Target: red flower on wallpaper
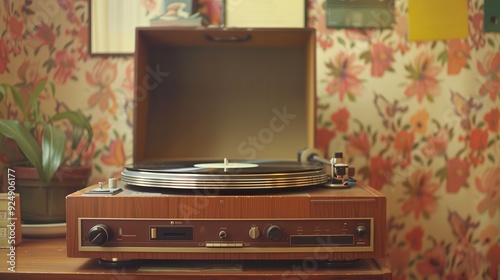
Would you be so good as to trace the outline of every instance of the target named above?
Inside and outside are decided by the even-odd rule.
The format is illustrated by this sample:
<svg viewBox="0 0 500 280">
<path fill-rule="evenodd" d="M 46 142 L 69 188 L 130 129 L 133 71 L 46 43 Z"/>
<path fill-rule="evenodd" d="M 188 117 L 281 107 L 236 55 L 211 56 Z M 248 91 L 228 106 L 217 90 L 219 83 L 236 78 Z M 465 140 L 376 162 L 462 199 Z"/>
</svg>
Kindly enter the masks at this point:
<svg viewBox="0 0 500 280">
<path fill-rule="evenodd" d="M 395 19 L 395 24 L 393 28 L 395 33 L 398 35 L 399 41 L 398 39 L 397 49 L 403 54 L 407 52 L 410 48 L 407 40 L 406 39 L 408 36 L 408 17 L 406 13 L 402 13 L 398 10 L 396 10 Z"/>
<path fill-rule="evenodd" d="M 413 149 L 414 141 L 414 133 L 412 132 L 406 131 L 404 130 L 397 133 L 394 140 L 394 147 L 399 157 L 399 164 L 403 167 L 405 167 L 411 163 L 411 153 Z"/>
<path fill-rule="evenodd" d="M 327 85 L 326 90 L 328 94 L 332 95 L 339 92 L 340 97 L 340 101 L 343 101 L 346 95 L 352 100 L 357 96 L 361 95 L 363 89 L 362 82 L 358 77 L 364 69 L 363 66 L 355 65 L 356 56 L 353 54 L 349 55 L 345 52 L 339 52 L 331 62 L 326 63 L 326 66 L 330 71 L 329 75 L 334 77 Z"/>
<path fill-rule="evenodd" d="M 44 46 L 52 46 L 56 40 L 56 36 L 55 32 L 51 29 L 51 27 L 45 24 L 41 24 L 36 26 L 36 31 L 31 37 L 30 42 L 30 46 L 31 46 L 36 49 L 40 48 Z"/>
<path fill-rule="evenodd" d="M 393 279 L 405 279 L 403 276 L 408 268 L 408 264 L 410 260 L 410 250 L 404 247 L 393 247 L 390 251 L 389 257 L 390 265 L 393 275 Z M 401 276 L 397 278 L 394 277 L 397 276 Z"/>
<path fill-rule="evenodd" d="M 490 225 L 483 229 L 480 234 L 479 239 L 481 242 L 481 244 L 486 246 L 490 244 L 496 244 L 499 236 L 500 230 L 494 224 L 490 224 Z"/>
<path fill-rule="evenodd" d="M 88 24 L 83 24 L 81 25 L 76 27 L 72 29 L 67 29 L 66 32 L 67 35 L 71 36 L 72 40 L 76 40 L 78 43 L 78 47 L 77 45 L 76 50 L 79 56 L 78 55 L 78 60 L 82 59 L 83 61 L 87 61 L 90 57 L 90 55 L 87 49 L 88 49 L 89 41 L 89 31 L 88 33 L 89 28 Z"/>
<path fill-rule="evenodd" d="M 318 4 L 312 1 L 309 1 L 309 13 L 308 11 L 309 19 L 309 26 L 316 28 L 316 35 L 317 41 L 320 47 L 324 50 L 331 48 L 334 44 L 334 42 L 331 35 L 334 33 L 334 29 L 329 28 L 327 27 L 325 11 L 321 5 L 315 5 Z"/>
<path fill-rule="evenodd" d="M 9 50 L 4 40 L 0 39 L 0 74 L 4 74 L 7 70 L 7 67 L 9 63 Z"/>
<path fill-rule="evenodd" d="M 385 44 L 381 43 L 372 43 L 371 58 L 371 75 L 375 77 L 381 77 L 387 71 L 393 70 L 392 67 L 392 63 L 394 62 L 393 49 Z"/>
<path fill-rule="evenodd" d="M 443 243 L 439 243 L 434 246 L 430 249 L 424 252 L 422 261 L 418 262 L 416 266 L 420 276 L 427 277 L 434 275 L 441 276 L 444 274 L 445 265 L 446 261 L 446 253 L 445 248 Z"/>
<path fill-rule="evenodd" d="M 469 146 L 471 151 L 469 155 L 469 157 L 474 165 L 480 164 L 484 162 L 485 159 L 483 154 L 486 149 L 487 149 L 488 143 L 488 134 L 487 130 L 483 130 L 480 128 L 476 128 L 471 131 L 470 136 L 470 141 Z"/>
<path fill-rule="evenodd" d="M 89 28 L 88 24 L 82 24 L 77 30 L 77 37 L 81 47 L 87 47 L 89 43 L 89 31 L 88 33 Z"/>
<path fill-rule="evenodd" d="M 432 171 L 426 171 L 419 169 L 412 173 L 408 179 L 408 180 L 403 183 L 408 190 L 407 193 L 411 196 L 402 204 L 402 211 L 406 214 L 413 212 L 415 219 L 419 219 L 421 213 L 427 218 L 438 209 L 434 194 L 439 187 L 439 183 L 432 182 L 433 177 Z"/>
<path fill-rule="evenodd" d="M 494 277 L 498 275 L 499 275 L 500 271 L 499 272 L 500 264 L 500 243 L 499 245 L 498 243 L 491 246 L 486 255 L 486 257 L 490 264 L 488 271 L 490 276 Z"/>
<path fill-rule="evenodd" d="M 499 230 L 493 223 L 484 229 L 483 229 L 480 235 L 481 244 L 484 246 L 490 246 L 486 254 L 486 261 L 489 265 L 488 272 L 490 276 L 498 275 L 500 266 L 500 245 L 498 242 Z"/>
<path fill-rule="evenodd" d="M 58 0 L 58 3 L 61 8 L 66 11 L 66 15 L 67 19 L 70 23 L 76 24 L 80 24 L 80 22 L 79 18 L 76 13 L 76 10 L 75 5 L 76 1 L 70 0 Z"/>
<path fill-rule="evenodd" d="M 9 36 L 10 38 L 9 43 L 11 47 L 14 54 L 16 55 L 20 53 L 21 53 L 21 44 L 23 40 L 24 26 L 24 24 L 22 20 L 18 20 L 14 17 L 12 16 L 9 21 L 8 24 Z"/>
<path fill-rule="evenodd" d="M 334 42 L 332 38 L 328 35 L 322 34 L 318 34 L 318 36 L 317 41 L 323 50 L 325 50 L 333 47 Z"/>
<path fill-rule="evenodd" d="M 385 159 L 380 156 L 377 156 L 370 159 L 369 164 L 369 171 L 370 175 L 369 178 L 369 182 L 370 186 L 380 191 L 386 183 L 387 184 L 392 179 L 393 175 L 393 165 L 389 159 Z"/>
<path fill-rule="evenodd" d="M 445 129 L 440 129 L 437 133 L 436 135 L 432 135 L 427 138 L 427 142 L 425 147 L 422 148 L 422 153 L 426 156 L 430 158 L 436 157 L 438 156 L 442 156 L 446 154 L 446 150 L 448 146 L 449 142 L 449 135 L 447 130 Z"/>
<path fill-rule="evenodd" d="M 92 160 L 95 153 L 95 142 L 91 142 L 88 146 L 84 139 L 81 140 L 76 147 L 77 148 L 73 147 L 71 143 L 66 146 L 65 149 L 65 154 L 69 155 L 67 156 L 70 161 L 75 162 L 79 161 L 81 166 L 86 166 L 91 165 Z M 67 136 L 71 138 L 71 135 Z"/>
<path fill-rule="evenodd" d="M 116 98 L 115 93 L 111 86 L 115 80 L 117 76 L 117 65 L 105 59 L 100 59 L 94 66 L 92 72 L 86 72 L 86 80 L 89 85 L 97 88 L 97 91 L 90 96 L 88 100 L 89 106 L 94 107 L 98 105 L 100 110 L 104 112 L 107 108 L 112 115 L 116 115 L 117 106 L 117 102 Z"/>
<path fill-rule="evenodd" d="M 134 90 L 134 83 L 135 85 L 134 78 L 134 63 L 130 63 L 126 66 L 125 71 L 125 80 L 122 82 L 121 87 L 129 92 L 133 94 Z"/>
<path fill-rule="evenodd" d="M 491 101 L 495 102 L 500 91 L 500 52 L 496 52 L 495 54 L 489 53 L 483 58 L 483 63 L 477 62 L 477 67 L 479 72 L 485 80 L 482 84 L 479 90 L 479 95 L 484 96 L 489 95 Z"/>
<path fill-rule="evenodd" d="M 420 226 L 416 226 L 410 231 L 405 235 L 405 239 L 408 243 L 410 247 L 413 251 L 419 252 L 421 250 L 422 246 L 422 240 L 424 233 L 424 229 Z"/>
<path fill-rule="evenodd" d="M 18 90 L 23 100 L 25 105 L 28 101 L 31 94 L 39 84 L 41 82 L 44 80 L 47 80 L 47 76 L 41 76 L 39 69 L 39 62 L 33 59 L 34 60 L 25 60 L 19 67 L 17 71 L 17 77 L 23 82 L 18 85 Z M 46 94 L 43 91 L 39 96 L 40 99 L 47 98 Z"/>
<path fill-rule="evenodd" d="M 331 121 L 333 122 L 335 130 L 341 132 L 346 132 L 348 129 L 348 120 L 350 116 L 350 113 L 345 107 L 340 109 L 336 112 L 331 115 Z"/>
<path fill-rule="evenodd" d="M 125 153 L 124 145 L 122 140 L 121 139 L 112 140 L 109 146 L 109 152 L 106 154 L 101 156 L 100 158 L 103 163 L 107 165 L 115 166 L 119 166 L 121 167 L 125 165 L 126 158 Z"/>
<path fill-rule="evenodd" d="M 328 149 L 330 141 L 336 136 L 336 134 L 335 130 L 324 128 L 318 128 L 316 132 L 316 147 L 328 154 Z"/>
<path fill-rule="evenodd" d="M 494 217 L 497 210 L 500 211 L 500 167 L 493 168 L 489 168 L 484 172 L 482 177 L 475 177 L 475 184 L 477 189 L 480 193 L 485 194 L 485 197 L 481 200 L 477 206 L 478 213 L 483 213 L 487 211 L 491 219 Z"/>
<path fill-rule="evenodd" d="M 411 84 L 405 89 L 405 96 L 411 97 L 416 96 L 419 103 L 422 102 L 424 97 L 432 101 L 435 96 L 439 95 L 440 91 L 439 83 L 437 77 L 442 68 L 435 64 L 434 56 L 422 52 L 414 59 L 414 64 L 405 66 L 405 68 L 408 73 L 407 78 L 411 79 Z"/>
<path fill-rule="evenodd" d="M 92 129 L 94 134 L 94 138 L 93 138 L 95 142 L 103 143 L 103 144 L 107 142 L 108 141 L 109 133 L 108 134 L 110 127 L 111 129 L 111 124 L 106 118 L 102 118 L 96 123 L 92 126 Z"/>
<path fill-rule="evenodd" d="M 499 130 L 500 124 L 499 126 L 500 118 L 500 110 L 497 108 L 493 108 L 495 109 L 491 109 L 486 115 L 485 113 L 484 119 L 488 126 L 488 129 L 493 132 L 499 132 Z"/>
<path fill-rule="evenodd" d="M 73 54 L 64 49 L 55 52 L 56 57 L 55 59 L 57 67 L 54 76 L 54 81 L 60 84 L 65 84 L 69 78 L 73 75 L 73 72 L 76 68 L 76 59 Z"/>
<path fill-rule="evenodd" d="M 374 36 L 375 32 L 374 30 L 369 28 L 363 29 L 349 28 L 345 28 L 347 29 L 344 29 L 346 38 L 353 41 L 361 41 L 370 42 Z"/>
<path fill-rule="evenodd" d="M 467 183 L 470 174 L 469 169 L 469 162 L 458 158 L 452 158 L 447 161 L 446 166 L 447 174 L 446 189 L 447 193 L 457 193 L 462 186 Z"/>
<path fill-rule="evenodd" d="M 361 156 L 368 157 L 370 152 L 370 145 L 368 133 L 365 131 L 360 131 L 360 132 L 354 135 L 352 135 L 348 136 L 348 140 L 346 144 L 346 151 L 349 155 L 354 156 Z"/>
<path fill-rule="evenodd" d="M 447 71 L 449 75 L 454 75 L 459 74 L 462 68 L 466 66 L 470 57 L 470 47 L 467 41 L 463 42 L 462 40 L 455 39 L 457 40 L 449 40 L 447 46 L 448 60 Z"/>
<path fill-rule="evenodd" d="M 471 23 L 470 34 L 470 38 L 474 47 L 477 49 L 484 47 L 486 43 L 486 39 L 484 37 L 483 25 L 484 19 L 484 15 L 483 11 L 479 11 L 481 12 L 476 12 L 471 15 L 470 18 L 471 18 L 469 22 Z"/>
</svg>

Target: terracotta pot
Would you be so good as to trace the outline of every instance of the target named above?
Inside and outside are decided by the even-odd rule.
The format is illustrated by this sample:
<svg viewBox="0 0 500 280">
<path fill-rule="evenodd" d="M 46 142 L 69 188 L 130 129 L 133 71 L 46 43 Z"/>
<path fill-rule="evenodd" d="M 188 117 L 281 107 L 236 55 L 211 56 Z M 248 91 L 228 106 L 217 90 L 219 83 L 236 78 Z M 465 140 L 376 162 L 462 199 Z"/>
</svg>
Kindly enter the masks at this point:
<svg viewBox="0 0 500 280">
<path fill-rule="evenodd" d="M 88 180 L 92 170 L 91 166 L 79 167 L 61 167 L 55 174 L 49 184 L 42 184 L 39 179 L 36 169 L 32 167 L 23 167 L 17 166 L 10 169 L 15 170 L 16 182 L 16 192 L 19 193 L 21 201 L 21 215 L 22 223 L 27 224 L 60 223 L 64 223 L 66 218 L 65 203 L 66 196 L 87 186 Z"/>
</svg>

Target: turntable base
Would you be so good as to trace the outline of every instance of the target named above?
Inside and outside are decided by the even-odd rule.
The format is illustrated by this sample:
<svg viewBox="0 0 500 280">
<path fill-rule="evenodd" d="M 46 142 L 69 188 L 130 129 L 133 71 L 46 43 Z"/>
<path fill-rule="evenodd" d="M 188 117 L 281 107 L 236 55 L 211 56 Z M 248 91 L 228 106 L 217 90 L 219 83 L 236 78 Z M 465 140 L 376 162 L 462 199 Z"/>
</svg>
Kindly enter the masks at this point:
<svg viewBox="0 0 500 280">
<path fill-rule="evenodd" d="M 317 186 L 269 191 L 239 192 L 228 192 L 213 190 L 176 191 L 154 188 L 150 190 L 119 183 L 118 187 L 124 191 L 114 194 L 88 194 L 96 185 L 67 196 L 67 245 L 69 257 L 115 259 L 210 260 L 302 260 L 306 259 L 329 260 L 347 260 L 363 258 L 386 258 L 386 197 L 370 187 L 356 186 L 344 189 L 334 189 Z"/>
</svg>

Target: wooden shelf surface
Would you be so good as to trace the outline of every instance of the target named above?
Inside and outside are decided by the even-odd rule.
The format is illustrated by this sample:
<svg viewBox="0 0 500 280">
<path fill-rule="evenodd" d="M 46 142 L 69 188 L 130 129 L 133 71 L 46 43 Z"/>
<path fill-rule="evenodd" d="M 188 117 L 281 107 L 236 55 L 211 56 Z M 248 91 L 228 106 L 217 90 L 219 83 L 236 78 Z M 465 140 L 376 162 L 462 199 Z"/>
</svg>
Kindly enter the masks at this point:
<svg viewBox="0 0 500 280">
<path fill-rule="evenodd" d="M 286 261 L 191 261 L 156 261 L 144 262 L 139 266 L 124 268 L 107 268 L 100 265 L 97 259 L 68 258 L 66 254 L 66 240 L 62 238 L 53 238 L 49 239 L 25 239 L 15 249 L 15 272 L 8 271 L 9 249 L 0 249 L 0 279 L 27 279 L 31 280 L 42 279 L 90 279 L 94 280 L 107 279 L 164 279 L 168 277 L 172 279 L 313 279 L 391 279 L 391 273 L 389 269 L 372 259 L 362 260 L 346 265 L 326 265 L 315 260 L 307 260 L 290 262 Z"/>
</svg>

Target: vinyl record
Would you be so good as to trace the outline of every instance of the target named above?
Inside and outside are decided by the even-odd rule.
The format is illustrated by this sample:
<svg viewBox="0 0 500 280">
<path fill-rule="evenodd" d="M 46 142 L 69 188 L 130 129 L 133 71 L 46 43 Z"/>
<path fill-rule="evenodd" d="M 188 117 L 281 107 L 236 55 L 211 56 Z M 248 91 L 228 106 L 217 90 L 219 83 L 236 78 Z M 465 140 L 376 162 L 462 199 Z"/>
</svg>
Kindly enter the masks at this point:
<svg viewBox="0 0 500 280">
<path fill-rule="evenodd" d="M 297 172 L 310 171 L 322 169 L 322 165 L 304 164 L 296 162 L 288 161 L 258 160 L 228 160 L 225 165 L 224 160 L 187 160 L 185 161 L 175 161 L 155 162 L 134 164 L 124 167 L 128 170 L 133 171 L 140 171 L 164 173 L 179 173 L 202 174 L 212 174 L 216 173 L 231 174 L 258 174 L 281 173 Z"/>
<path fill-rule="evenodd" d="M 274 188 L 286 188 L 308 186 L 323 184 L 328 180 L 328 176 L 321 165 L 307 164 L 288 161 L 256 160 L 248 161 L 226 160 L 172 161 L 134 164 L 126 167 L 122 174 L 122 181 L 135 186 L 187 189 L 251 189 Z"/>
</svg>

